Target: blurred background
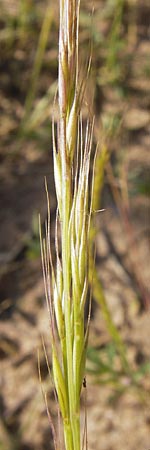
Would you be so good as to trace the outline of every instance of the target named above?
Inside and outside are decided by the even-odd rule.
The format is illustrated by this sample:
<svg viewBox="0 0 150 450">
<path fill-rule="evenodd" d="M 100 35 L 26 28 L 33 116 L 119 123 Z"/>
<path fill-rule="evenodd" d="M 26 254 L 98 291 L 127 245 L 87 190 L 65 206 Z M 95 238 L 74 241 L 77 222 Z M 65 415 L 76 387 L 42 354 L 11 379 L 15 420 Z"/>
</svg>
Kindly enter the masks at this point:
<svg viewBox="0 0 150 450">
<path fill-rule="evenodd" d="M 149 313 L 150 297 L 149 271 L 150 263 L 149 230 L 150 206 L 150 0 L 82 0 L 80 19 L 80 55 L 81 79 L 91 51 L 92 65 L 86 91 L 86 101 L 83 105 L 83 115 L 86 120 L 87 103 L 90 115 L 95 115 L 95 124 L 93 149 L 99 141 L 99 148 L 96 169 L 95 210 L 105 208 L 104 212 L 93 212 L 96 241 L 96 272 L 93 278 L 93 303 L 89 344 L 87 356 L 87 402 L 89 450 L 147 450 L 150 446 L 150 349 L 150 317 Z M 57 86 L 58 29 L 59 23 L 58 3 L 44 0 L 1 0 L 0 35 L 0 164 L 0 323 L 1 329 L 0 352 L 1 365 L 0 394 L 0 450 L 53 450 L 52 436 L 39 381 L 37 350 L 39 353 L 43 391 L 47 392 L 47 400 L 53 421 L 56 422 L 57 414 L 52 388 L 41 340 L 43 335 L 49 360 L 50 354 L 48 320 L 45 306 L 39 243 L 38 216 L 40 212 L 43 225 L 47 214 L 44 179 L 46 175 L 50 194 L 52 226 L 52 249 L 54 249 L 54 228 L 56 203 L 53 178 L 51 124 L 53 109 L 53 101 Z M 85 395 L 84 391 L 82 402 L 84 419 Z"/>
</svg>

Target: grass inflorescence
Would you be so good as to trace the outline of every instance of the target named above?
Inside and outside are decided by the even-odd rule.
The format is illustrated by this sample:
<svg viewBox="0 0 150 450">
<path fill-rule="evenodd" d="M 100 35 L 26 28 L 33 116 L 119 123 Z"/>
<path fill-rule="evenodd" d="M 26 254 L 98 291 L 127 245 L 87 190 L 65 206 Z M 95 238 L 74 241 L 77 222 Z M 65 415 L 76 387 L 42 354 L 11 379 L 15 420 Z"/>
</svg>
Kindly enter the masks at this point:
<svg viewBox="0 0 150 450">
<path fill-rule="evenodd" d="M 55 127 L 53 122 L 53 144 L 54 174 L 57 202 L 55 241 L 56 257 L 56 268 L 53 264 L 50 243 L 50 211 L 48 191 L 46 186 L 48 206 L 48 217 L 45 240 L 41 240 L 43 269 L 46 298 L 50 321 L 52 357 L 53 377 L 63 424 L 65 446 L 66 450 L 81 450 L 80 413 L 80 399 L 81 389 L 84 377 L 89 321 L 85 325 L 85 304 L 87 300 L 89 273 L 89 248 L 92 205 L 92 179 L 90 188 L 89 178 L 94 120 L 88 119 L 86 125 L 82 121 L 81 109 L 85 85 L 84 81 L 79 82 L 78 69 L 78 38 L 79 16 L 79 0 L 65 0 L 60 2 L 59 54 L 58 99 L 59 116 L 57 126 L 57 140 L 55 134 Z"/>
</svg>

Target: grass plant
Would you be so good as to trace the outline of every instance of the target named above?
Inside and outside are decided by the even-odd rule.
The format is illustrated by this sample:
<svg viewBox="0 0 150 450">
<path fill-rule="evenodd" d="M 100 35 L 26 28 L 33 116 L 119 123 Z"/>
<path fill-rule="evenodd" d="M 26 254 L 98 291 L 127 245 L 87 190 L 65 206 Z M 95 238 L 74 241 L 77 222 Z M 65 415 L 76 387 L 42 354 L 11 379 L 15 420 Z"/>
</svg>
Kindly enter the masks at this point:
<svg viewBox="0 0 150 450">
<path fill-rule="evenodd" d="M 56 127 L 53 122 L 53 146 L 55 179 L 58 207 L 56 217 L 56 267 L 52 260 L 50 244 L 50 210 L 48 194 L 48 221 L 46 227 L 46 238 L 41 241 L 45 289 L 50 321 L 54 381 L 64 426 L 65 446 L 68 450 L 86 447 L 81 445 L 80 414 L 80 394 L 84 377 L 86 350 L 88 337 L 89 319 L 86 326 L 84 315 L 84 307 L 88 299 L 87 291 L 88 283 L 92 284 L 92 293 L 100 307 L 108 330 L 113 342 L 112 352 L 119 354 L 121 362 L 121 375 L 126 373 L 142 395 L 142 386 L 139 382 L 139 378 L 149 371 L 149 367 L 144 363 L 132 377 L 132 369 L 126 355 L 126 349 L 114 324 L 107 303 L 102 286 L 96 271 L 94 263 L 92 242 L 96 232 L 93 221 L 95 211 L 100 207 L 101 190 L 103 186 L 104 167 L 107 167 L 107 180 L 112 190 L 114 199 L 125 227 L 125 234 L 135 238 L 129 220 L 130 212 L 125 203 L 124 193 L 122 189 L 118 190 L 111 166 L 107 163 L 108 153 L 105 146 L 97 157 L 92 196 L 88 189 L 90 157 L 92 141 L 93 123 L 87 122 L 86 137 L 84 142 L 85 125 L 81 115 L 81 111 L 84 83 L 79 81 L 78 72 L 78 34 L 79 4 L 77 0 L 60 0 L 59 80 L 58 90 L 59 112 L 56 143 Z M 0 33 L 0 40 L 2 44 L 2 86 L 3 84 L 3 73 L 7 71 L 4 85 L 10 104 L 2 101 L 2 110 L 13 116 L 19 111 L 18 105 L 22 105 L 22 99 L 26 97 L 26 110 L 23 118 L 27 129 L 25 138 L 31 137 L 43 143 L 43 138 L 50 140 L 50 130 L 46 128 L 45 123 L 51 114 L 50 107 L 55 89 L 54 73 L 52 77 L 52 83 L 44 97 L 36 99 L 37 92 L 41 92 L 39 88 L 39 77 L 41 73 L 42 88 L 45 82 L 42 78 L 41 69 L 50 58 L 46 51 L 49 46 L 49 33 L 54 18 L 54 25 L 57 26 L 57 16 L 52 16 L 52 9 L 49 5 L 43 18 L 43 3 L 30 0 L 20 0 L 11 15 L 12 8 L 11 3 L 2 1 L 2 25 Z M 95 84 L 105 87 L 107 83 L 122 88 L 126 72 L 125 68 L 124 45 L 136 41 L 136 10 L 131 3 L 120 0 L 111 1 L 107 0 L 103 6 L 97 5 L 94 15 L 94 23 L 92 38 L 95 49 Z M 88 360 L 94 364 L 90 368 L 102 383 L 106 375 L 107 383 L 111 383 L 107 374 L 112 373 L 117 385 L 120 374 L 115 372 L 115 358 L 106 360 L 98 349 L 88 349 Z M 4 445 L 0 441 L 0 447 L 16 450 L 22 446 L 25 434 L 23 427 L 16 432 L 9 425 L 10 418 L 8 413 L 8 427 L 4 427 Z M 83 12 L 81 24 L 84 28 L 82 35 L 82 57 L 86 52 L 91 25 L 91 18 L 89 14 L 90 5 L 88 1 Z M 39 252 L 37 231 L 32 224 L 33 241 L 27 243 L 27 257 L 31 258 Z M 140 270 L 132 261 L 140 259 L 131 254 L 131 277 L 135 279 L 144 299 Z M 35 54 L 35 58 L 27 95 L 24 90 L 22 81 L 29 70 L 29 64 Z M 27 429 L 33 422 L 33 415 L 37 409 L 39 397 L 34 405 L 32 413 L 28 414 Z M 119 113 L 117 116 L 115 107 L 114 124 L 114 132 L 116 136 Z M 109 21 L 108 33 L 101 31 L 104 20 Z M 105 132 L 110 126 L 110 119 L 106 111 Z M 55 446 L 58 450 L 62 447 L 57 439 L 54 431 Z M 14 100 L 14 86 L 17 86 L 18 104 Z M 35 43 L 40 30 L 37 52 L 35 52 Z M 147 185 L 138 185 L 138 189 L 147 190 Z M 132 69 L 135 79 L 138 78 L 132 63 Z M 8 65 L 8 58 L 13 62 L 13 66 Z M 131 250 L 135 255 L 136 243 Z M 102 111 L 99 92 L 97 96 Z M 106 355 L 111 350 L 105 347 Z M 17 141 L 11 150 L 15 148 L 15 158 Z M 143 69 L 146 75 L 146 67 L 143 63 Z M 126 179 L 120 186 L 126 186 Z M 55 39 L 53 34 L 53 46 L 55 46 Z M 14 132 L 9 141 L 13 141 Z M 129 44 L 129 61 L 131 56 Z M 114 360 L 114 371 L 111 369 Z M 20 86 L 18 91 L 17 78 Z M 10 81 L 8 86 L 7 77 Z M 128 87 L 127 82 L 124 89 Z M 13 90 L 13 101 L 11 96 Z"/>
<path fill-rule="evenodd" d="M 52 8 L 48 5 L 44 16 L 38 43 L 35 58 L 33 69 L 32 71 L 31 82 L 27 95 L 25 103 L 25 115 L 24 120 L 26 121 L 29 116 L 33 103 L 34 97 L 35 97 L 37 84 L 39 77 L 40 72 L 42 65 L 44 55 L 48 39 L 51 26 L 52 26 L 53 18 L 53 12 Z"/>
<path fill-rule="evenodd" d="M 108 331 L 119 355 L 120 356 L 120 360 L 123 370 L 129 374 L 130 371 L 126 353 L 126 349 L 119 332 L 113 321 L 111 314 L 109 310 L 103 289 L 95 266 L 92 249 L 92 243 L 95 238 L 96 234 L 96 228 L 92 219 L 90 230 L 90 241 L 89 264 L 89 282 L 92 286 L 92 292 L 95 299 L 100 306 L 102 314 L 104 318 L 106 325 Z M 99 211 L 101 200 L 102 190 L 104 183 L 104 172 L 108 163 L 110 155 L 107 146 L 104 141 L 101 151 L 97 154 L 96 166 L 94 176 L 93 190 L 92 203 L 92 211 Z"/>
<path fill-rule="evenodd" d="M 92 186 L 89 190 L 90 164 L 94 121 L 87 120 L 85 127 L 81 115 L 81 108 L 85 85 L 84 81 L 79 82 L 78 69 L 78 48 L 79 0 L 60 1 L 59 53 L 58 100 L 59 116 L 57 126 L 57 142 L 55 134 L 55 127 L 53 122 L 53 143 L 54 173 L 57 201 L 55 241 L 56 255 L 56 269 L 53 265 L 50 243 L 50 208 L 48 192 L 46 187 L 48 207 L 48 219 L 46 227 L 46 239 L 41 241 L 43 270 L 46 298 L 50 321 L 53 377 L 63 424 L 65 446 L 66 450 L 81 450 L 80 413 L 80 396 L 85 370 L 86 353 L 89 325 L 89 319 L 85 325 L 85 304 L 87 300 L 88 282 L 89 278 L 88 271 L 90 230 L 92 201 Z M 55 447 L 60 448 L 54 433 Z"/>
</svg>

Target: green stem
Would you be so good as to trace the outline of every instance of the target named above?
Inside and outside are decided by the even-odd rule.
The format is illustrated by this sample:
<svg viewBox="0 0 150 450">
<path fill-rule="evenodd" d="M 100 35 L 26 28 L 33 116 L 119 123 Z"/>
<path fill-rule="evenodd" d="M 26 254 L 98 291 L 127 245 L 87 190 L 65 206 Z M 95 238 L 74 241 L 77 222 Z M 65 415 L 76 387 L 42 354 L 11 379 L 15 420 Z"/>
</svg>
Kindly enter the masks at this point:
<svg viewBox="0 0 150 450">
<path fill-rule="evenodd" d="M 65 427 L 65 435 L 66 445 L 70 447 L 65 450 L 71 450 L 72 441 L 73 443 L 73 450 L 80 450 L 80 428 L 79 413 L 76 409 L 75 395 L 75 391 L 73 373 L 73 332 L 71 324 L 71 309 L 70 286 L 70 243 L 68 235 L 69 226 L 70 210 L 71 188 L 71 169 L 67 163 L 66 144 L 66 123 L 65 118 L 62 118 L 60 122 L 61 144 L 62 172 L 62 255 L 63 275 L 64 297 L 64 314 L 65 318 L 66 340 L 67 369 L 67 381 L 69 404 L 70 423 L 71 427 L 67 425 Z"/>
<path fill-rule="evenodd" d="M 71 428 L 70 421 L 66 419 L 67 420 L 64 420 L 63 424 L 64 430 L 65 446 L 65 450 L 74 450 L 73 443 L 72 432 Z"/>
</svg>

